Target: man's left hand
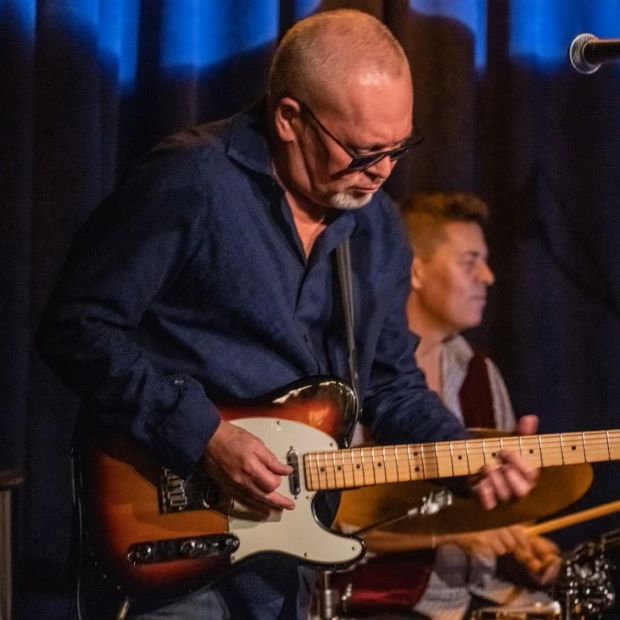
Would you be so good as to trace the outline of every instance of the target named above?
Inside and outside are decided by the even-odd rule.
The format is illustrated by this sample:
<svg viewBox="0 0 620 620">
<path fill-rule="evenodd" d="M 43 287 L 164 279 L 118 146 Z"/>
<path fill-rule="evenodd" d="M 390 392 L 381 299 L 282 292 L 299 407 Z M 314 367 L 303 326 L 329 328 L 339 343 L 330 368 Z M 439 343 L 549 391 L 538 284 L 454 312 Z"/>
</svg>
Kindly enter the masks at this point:
<svg viewBox="0 0 620 620">
<path fill-rule="evenodd" d="M 539 474 L 539 469 L 531 466 L 525 459 L 515 452 L 503 451 L 499 453 L 502 463 L 498 465 L 488 465 L 483 468 L 477 481 L 472 487 L 485 510 L 491 510 L 500 502 L 507 502 L 514 498 L 520 498 L 526 496 L 536 484 Z M 538 417 L 534 415 L 528 415 L 519 419 L 517 434 L 522 435 L 531 435 L 536 433 L 538 429 Z"/>
</svg>

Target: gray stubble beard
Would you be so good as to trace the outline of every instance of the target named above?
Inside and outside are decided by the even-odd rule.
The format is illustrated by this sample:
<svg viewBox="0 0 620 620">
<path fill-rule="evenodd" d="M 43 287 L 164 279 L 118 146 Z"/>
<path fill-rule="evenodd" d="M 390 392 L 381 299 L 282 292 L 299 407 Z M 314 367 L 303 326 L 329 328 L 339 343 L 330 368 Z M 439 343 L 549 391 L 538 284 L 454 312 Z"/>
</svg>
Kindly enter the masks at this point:
<svg viewBox="0 0 620 620">
<path fill-rule="evenodd" d="M 345 191 L 333 195 L 330 200 L 330 206 L 336 209 L 343 210 L 355 210 L 363 207 L 369 203 L 375 194 L 368 194 L 360 198 L 356 198 L 350 195 Z"/>
</svg>

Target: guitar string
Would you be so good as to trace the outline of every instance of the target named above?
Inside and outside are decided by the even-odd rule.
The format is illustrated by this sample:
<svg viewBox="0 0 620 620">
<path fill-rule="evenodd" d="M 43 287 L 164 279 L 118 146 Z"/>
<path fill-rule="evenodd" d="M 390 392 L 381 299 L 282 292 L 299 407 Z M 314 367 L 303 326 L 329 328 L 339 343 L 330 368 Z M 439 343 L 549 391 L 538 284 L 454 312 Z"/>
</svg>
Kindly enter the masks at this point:
<svg viewBox="0 0 620 620">
<path fill-rule="evenodd" d="M 455 442 L 441 442 L 432 448 L 437 454 L 429 459 L 424 453 L 424 444 L 417 445 L 418 450 L 414 453 L 423 465 L 433 465 L 430 476 L 426 471 L 421 475 L 414 476 L 410 469 L 412 458 L 398 457 L 398 450 L 405 448 L 410 452 L 411 446 L 381 446 L 383 458 L 378 461 L 375 457 L 374 448 L 370 448 L 371 460 L 371 468 L 364 461 L 364 455 L 368 453 L 368 447 L 341 451 L 341 482 L 338 481 L 335 469 L 331 471 L 326 461 L 322 469 L 318 463 L 318 455 L 333 455 L 333 451 L 313 454 L 317 456 L 316 472 L 307 471 L 307 478 L 312 481 L 318 477 L 318 488 L 338 488 L 349 485 L 348 478 L 353 486 L 366 486 L 384 482 L 393 482 L 473 473 L 479 467 L 472 467 L 470 457 L 475 456 L 473 448 L 478 448 L 478 455 L 483 455 L 475 465 L 484 465 L 490 451 L 497 448 L 502 449 L 516 440 L 522 453 L 524 443 L 537 443 L 541 446 L 538 452 L 534 451 L 531 461 L 548 466 L 574 464 L 585 462 L 613 459 L 615 455 L 611 448 L 619 448 L 613 444 L 620 442 L 620 431 L 589 431 L 591 432 L 556 434 L 538 436 L 476 440 L 463 440 Z M 459 468 L 458 463 L 455 471 L 454 445 L 464 448 L 468 463 Z M 409 475 L 401 475 L 399 465 L 404 460 L 409 467 Z M 571 439 L 580 439 L 582 444 L 581 449 L 577 450 L 576 442 L 570 443 Z M 361 463 L 356 463 L 354 455 L 357 451 Z M 345 464 L 345 455 L 349 455 L 350 465 Z M 461 460 L 463 455 L 459 451 L 455 457 Z M 356 475 L 356 471 L 361 472 L 361 480 Z M 377 480 L 378 467 L 382 469 Z M 372 479 L 369 483 L 369 470 L 372 474 Z M 449 466 L 450 471 L 443 471 Z M 439 455 L 440 449 L 444 454 Z"/>
</svg>

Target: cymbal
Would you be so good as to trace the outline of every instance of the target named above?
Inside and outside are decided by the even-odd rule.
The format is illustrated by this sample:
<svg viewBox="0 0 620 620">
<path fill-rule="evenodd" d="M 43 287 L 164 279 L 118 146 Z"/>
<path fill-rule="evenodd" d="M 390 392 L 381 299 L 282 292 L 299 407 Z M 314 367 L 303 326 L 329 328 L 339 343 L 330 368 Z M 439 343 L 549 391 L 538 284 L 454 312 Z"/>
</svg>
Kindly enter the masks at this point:
<svg viewBox="0 0 620 620">
<path fill-rule="evenodd" d="M 348 531 L 371 529 L 402 533 L 430 534 L 451 533 L 491 529 L 517 523 L 532 521 L 554 513 L 576 501 L 585 493 L 592 483 L 593 471 L 589 463 L 541 468 L 538 485 L 524 498 L 500 505 L 490 511 L 484 510 L 476 497 L 468 498 L 452 497 L 448 506 L 441 499 L 443 486 L 426 482 L 404 482 L 367 487 L 343 492 L 335 522 Z M 488 437 L 506 435 L 493 429 L 475 429 L 474 435 Z M 426 511 L 419 510 L 426 500 Z M 433 499 L 439 493 L 439 502 Z M 406 516 L 408 511 L 414 514 Z"/>
</svg>

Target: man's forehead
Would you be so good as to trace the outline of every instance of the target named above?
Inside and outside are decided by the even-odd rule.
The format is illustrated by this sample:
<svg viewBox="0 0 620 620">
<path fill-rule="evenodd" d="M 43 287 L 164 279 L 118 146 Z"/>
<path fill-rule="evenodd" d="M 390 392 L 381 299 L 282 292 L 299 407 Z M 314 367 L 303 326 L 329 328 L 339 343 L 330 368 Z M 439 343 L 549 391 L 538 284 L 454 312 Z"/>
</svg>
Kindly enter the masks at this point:
<svg viewBox="0 0 620 620">
<path fill-rule="evenodd" d="M 487 246 L 485 237 L 482 229 L 478 223 L 473 221 L 467 221 L 456 220 L 443 223 L 438 229 L 435 238 L 435 250 L 442 248 L 447 251 L 462 253 L 472 252 L 486 255 L 487 251 Z"/>
<path fill-rule="evenodd" d="M 336 100 L 326 104 L 326 118 L 339 127 L 343 133 L 342 138 L 350 141 L 357 146 L 370 147 L 374 145 L 392 145 L 403 141 L 411 134 L 413 126 L 413 95 L 405 84 L 382 87 L 380 83 L 369 83 L 363 86 L 358 83 L 357 88 L 340 92 Z"/>
</svg>

